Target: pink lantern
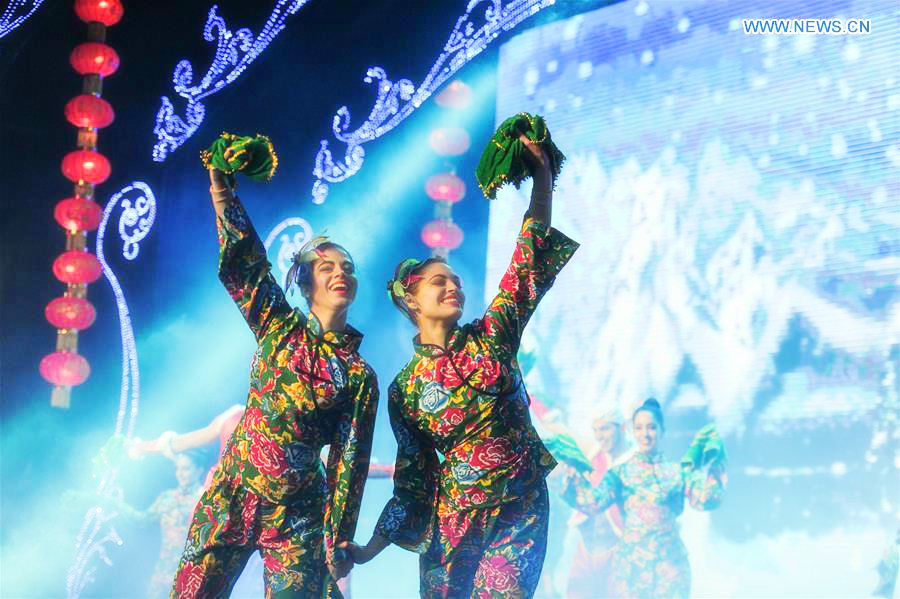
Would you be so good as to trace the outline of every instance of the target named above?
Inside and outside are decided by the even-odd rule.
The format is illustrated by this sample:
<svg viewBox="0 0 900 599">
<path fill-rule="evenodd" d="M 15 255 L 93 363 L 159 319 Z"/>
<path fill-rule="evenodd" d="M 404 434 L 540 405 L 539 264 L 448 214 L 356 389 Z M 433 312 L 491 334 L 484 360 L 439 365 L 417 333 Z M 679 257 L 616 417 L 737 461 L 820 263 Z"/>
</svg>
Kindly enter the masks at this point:
<svg viewBox="0 0 900 599">
<path fill-rule="evenodd" d="M 427 194 L 432 200 L 445 202 L 451 204 L 458 202 L 465 196 L 466 188 L 464 181 L 453 173 L 441 173 L 432 176 L 427 180 L 425 188 Z"/>
<path fill-rule="evenodd" d="M 45 316 L 50 323 L 59 329 L 72 329 L 83 330 L 89 328 L 94 322 L 96 318 L 96 311 L 93 305 L 86 299 L 71 297 L 59 297 L 51 301 L 45 308 Z"/>
<path fill-rule="evenodd" d="M 471 103 L 473 94 L 471 88 L 460 80 L 454 80 L 445 87 L 440 93 L 435 96 L 435 101 L 440 107 L 459 110 L 467 108 Z"/>
<path fill-rule="evenodd" d="M 426 246 L 433 249 L 442 248 L 453 250 L 459 247 L 463 241 L 464 235 L 460 227 L 454 223 L 443 220 L 433 220 L 425 225 L 422 230 L 421 237 Z"/>
<path fill-rule="evenodd" d="M 84 383 L 90 375 L 90 367 L 85 357 L 73 352 L 62 352 L 58 351 L 47 355 L 40 361 L 39 370 L 42 377 L 52 384 L 63 386 L 75 386 Z"/>
<path fill-rule="evenodd" d="M 438 155 L 445 156 L 457 156 L 466 152 L 470 146 L 470 138 L 468 133 L 464 129 L 457 127 L 449 127 L 433 129 L 429 136 L 429 142 L 432 148 Z"/>
<path fill-rule="evenodd" d="M 105 77 L 115 73 L 119 66 L 120 60 L 116 51 L 106 44 L 94 42 L 86 42 L 75 47 L 70 55 L 70 64 L 80 75 L 95 74 Z"/>
<path fill-rule="evenodd" d="M 64 157 L 61 168 L 64 176 L 74 183 L 85 182 L 95 184 L 101 183 L 109 177 L 111 172 L 111 167 L 107 158 L 98 152 L 90 150 L 78 150 L 69 153 Z"/>
<path fill-rule="evenodd" d="M 78 197 L 72 197 L 59 201 L 54 210 L 54 218 L 62 227 L 72 233 L 93 230 L 97 228 L 103 217 L 103 211 L 97 203 L 89 199 Z"/>
<path fill-rule="evenodd" d="M 53 263 L 53 271 L 58 280 L 64 283 L 74 283 L 89 284 L 97 280 L 102 275 L 102 268 L 96 257 L 89 252 L 78 250 L 69 250 L 58 256 Z"/>
<path fill-rule="evenodd" d="M 88 23 L 93 22 L 99 22 L 108 27 L 119 22 L 123 15 L 124 11 L 123 7 L 119 0 L 75 0 L 75 9 L 76 13 L 81 20 Z"/>
<path fill-rule="evenodd" d="M 111 105 L 105 99 L 89 94 L 85 94 L 74 97 L 65 107 L 65 113 L 68 121 L 77 127 L 86 128 L 104 128 L 112 123 L 115 115 Z"/>
</svg>

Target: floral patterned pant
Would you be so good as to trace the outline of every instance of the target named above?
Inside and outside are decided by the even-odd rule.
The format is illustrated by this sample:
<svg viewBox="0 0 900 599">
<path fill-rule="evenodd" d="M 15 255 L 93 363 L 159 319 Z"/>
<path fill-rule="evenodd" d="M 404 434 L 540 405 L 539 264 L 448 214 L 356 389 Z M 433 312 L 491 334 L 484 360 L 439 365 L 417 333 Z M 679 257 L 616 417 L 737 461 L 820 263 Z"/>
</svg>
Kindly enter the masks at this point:
<svg viewBox="0 0 900 599">
<path fill-rule="evenodd" d="M 327 571 L 324 559 L 323 536 L 324 502 L 320 496 L 286 505 L 273 504 L 241 486 L 217 476 L 212 485 L 202 496 L 194 512 L 186 543 L 170 597 L 174 599 L 206 599 L 227 597 L 250 556 L 258 549 L 263 557 L 266 598 L 312 597 L 341 598 L 341 593 Z"/>
<path fill-rule="evenodd" d="M 439 508 L 436 534 L 429 549 L 420 557 L 420 588 L 422 599 L 492 598 L 529 598 L 533 596 L 541 571 L 546 551 L 549 511 L 549 503 L 546 483 L 542 481 L 520 500 L 493 507 L 455 511 Z"/>
</svg>

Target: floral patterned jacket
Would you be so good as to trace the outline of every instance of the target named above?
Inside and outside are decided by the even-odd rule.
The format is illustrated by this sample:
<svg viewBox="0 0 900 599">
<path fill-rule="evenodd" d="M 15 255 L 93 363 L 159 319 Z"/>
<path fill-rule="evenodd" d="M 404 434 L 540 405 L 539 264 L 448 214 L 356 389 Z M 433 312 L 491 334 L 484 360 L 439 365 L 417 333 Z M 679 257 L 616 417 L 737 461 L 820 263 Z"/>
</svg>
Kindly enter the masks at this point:
<svg viewBox="0 0 900 599">
<path fill-rule="evenodd" d="M 446 348 L 416 343 L 414 356 L 389 387 L 389 416 L 398 445 L 393 496 L 384 509 L 376 527 L 376 533 L 405 548 L 423 552 L 430 536 L 429 530 L 437 503 L 455 510 L 489 507 L 520 499 L 533 483 L 543 479 L 556 463 L 539 439 L 529 417 L 527 396 L 516 357 L 524 328 L 545 292 L 579 245 L 554 229 L 528 218 L 524 222 L 510 265 L 500 284 L 500 290 L 482 318 L 452 331 Z"/>
<path fill-rule="evenodd" d="M 217 222 L 220 248 L 219 277 L 244 316 L 259 343 L 251 369 L 250 388 L 245 412 L 224 450 L 219 474 L 272 502 L 283 504 L 319 495 L 326 499 L 324 529 L 327 550 L 333 548 L 335 541 L 353 539 L 367 474 L 378 398 L 376 374 L 357 352 L 363 335 L 349 326 L 343 331 L 324 331 L 316 317 L 291 308 L 274 278 L 262 244 L 240 202 L 235 199 Z M 319 453 L 324 445 L 331 445 L 325 468 Z"/>
</svg>

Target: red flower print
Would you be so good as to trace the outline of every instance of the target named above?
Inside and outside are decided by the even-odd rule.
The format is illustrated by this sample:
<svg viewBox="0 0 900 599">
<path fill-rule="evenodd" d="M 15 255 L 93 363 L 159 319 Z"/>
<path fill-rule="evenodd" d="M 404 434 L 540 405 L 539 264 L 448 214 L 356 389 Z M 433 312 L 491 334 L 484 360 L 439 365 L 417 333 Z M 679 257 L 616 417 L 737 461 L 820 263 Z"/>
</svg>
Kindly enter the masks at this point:
<svg viewBox="0 0 900 599">
<path fill-rule="evenodd" d="M 455 515 L 440 521 L 439 527 L 441 542 L 447 544 L 451 547 L 456 547 L 465 537 L 468 527 L 466 518 Z"/>
<path fill-rule="evenodd" d="M 508 463 L 515 457 L 515 453 L 509 441 L 502 438 L 490 439 L 481 444 L 474 447 L 472 457 L 468 462 L 475 468 L 481 470 L 490 470 Z"/>
<path fill-rule="evenodd" d="M 279 477 L 287 470 L 284 450 L 275 442 L 259 434 L 254 433 L 252 442 L 250 446 L 250 463 L 258 469 L 262 475 L 272 477 Z"/>
<path fill-rule="evenodd" d="M 466 352 L 454 355 L 445 355 L 438 359 L 436 363 L 436 371 L 435 382 L 437 382 L 446 388 L 451 389 L 462 386 L 476 367 L 475 361 Z"/>
<path fill-rule="evenodd" d="M 489 358 L 485 358 L 481 365 L 482 370 L 481 379 L 481 385 L 484 387 L 490 387 L 496 384 L 502 373 L 502 367 L 499 361 Z"/>
<path fill-rule="evenodd" d="M 518 574 L 518 570 L 513 563 L 509 561 L 504 557 L 498 555 L 490 558 L 487 562 L 483 562 L 480 568 L 480 574 L 483 578 L 485 587 L 493 591 L 497 591 L 503 593 L 510 591 L 516 586 L 516 579 Z"/>
<path fill-rule="evenodd" d="M 460 426 L 465 418 L 465 414 L 462 410 L 455 408 L 447 408 L 444 412 L 437 432 L 442 435 L 448 435 L 453 432 L 456 427 Z"/>
<path fill-rule="evenodd" d="M 205 577 L 205 571 L 202 565 L 187 563 L 186 562 L 178 573 L 176 581 L 176 594 L 181 599 L 193 599 L 199 595 L 200 588 Z"/>
<path fill-rule="evenodd" d="M 470 488 L 465 491 L 466 498 L 467 498 L 471 505 L 479 505 L 483 504 L 487 502 L 487 497 L 486 493 L 482 490 L 478 488 Z"/>
<path fill-rule="evenodd" d="M 251 407 L 246 410 L 243 419 L 244 425 L 244 429 L 249 432 L 262 432 L 268 428 L 266 418 L 262 411 L 256 407 Z"/>
</svg>

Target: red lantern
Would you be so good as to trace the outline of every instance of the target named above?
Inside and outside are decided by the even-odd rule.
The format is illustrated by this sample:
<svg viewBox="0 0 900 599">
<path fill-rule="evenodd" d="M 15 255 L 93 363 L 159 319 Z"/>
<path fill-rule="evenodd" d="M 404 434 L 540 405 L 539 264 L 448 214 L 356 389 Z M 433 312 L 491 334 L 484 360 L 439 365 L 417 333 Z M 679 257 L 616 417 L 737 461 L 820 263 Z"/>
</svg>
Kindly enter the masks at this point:
<svg viewBox="0 0 900 599">
<path fill-rule="evenodd" d="M 75 5 L 75 9 L 76 13 L 81 20 L 87 23 L 94 22 L 99 22 L 108 27 L 117 23 L 122 18 L 124 10 L 119 0 L 76 0 Z"/>
<path fill-rule="evenodd" d="M 90 367 L 85 357 L 73 352 L 58 352 L 46 355 L 40 362 L 39 369 L 41 376 L 52 384 L 64 386 L 75 386 L 84 383 L 90 374 Z"/>
<path fill-rule="evenodd" d="M 442 220 L 435 220 L 426 224 L 422 230 L 421 237 L 423 242 L 429 247 L 433 249 L 438 248 L 444 248 L 450 250 L 458 248 L 461 244 L 464 238 L 463 231 L 454 223 Z"/>
<path fill-rule="evenodd" d="M 458 202 L 464 197 L 466 190 L 465 184 L 463 180 L 454 174 L 450 173 L 442 173 L 431 176 L 426 182 L 425 189 L 427 194 L 432 200 L 445 202 L 451 204 Z"/>
<path fill-rule="evenodd" d="M 470 138 L 467 132 L 463 129 L 456 127 L 450 128 L 439 128 L 432 131 L 429 137 L 429 141 L 432 148 L 437 154 L 444 156 L 457 156 L 466 152 L 470 146 Z"/>
<path fill-rule="evenodd" d="M 113 122 L 115 116 L 112 107 L 105 99 L 89 94 L 82 94 L 69 101 L 65 107 L 65 113 L 68 121 L 77 127 L 94 128 L 104 128 Z"/>
<path fill-rule="evenodd" d="M 460 80 L 454 80 L 443 89 L 440 93 L 435 96 L 436 103 L 441 107 L 459 110 L 467 108 L 471 103 L 473 94 L 471 88 Z"/>
<path fill-rule="evenodd" d="M 103 211 L 96 202 L 80 197 L 72 197 L 59 201 L 54 210 L 54 218 L 62 227 L 72 233 L 80 231 L 89 231 L 97 228 L 103 217 Z"/>
<path fill-rule="evenodd" d="M 80 75 L 95 74 L 105 77 L 114 73 L 118 69 L 120 61 L 117 52 L 111 47 L 103 43 L 87 42 L 76 46 L 70 55 L 70 64 Z"/>
<path fill-rule="evenodd" d="M 59 297 L 51 301 L 45 308 L 45 318 L 53 325 L 59 329 L 72 329 L 83 330 L 88 328 L 94 323 L 96 316 L 96 311 L 93 305 L 86 299 L 71 297 Z"/>
<path fill-rule="evenodd" d="M 89 252 L 78 250 L 69 250 L 58 256 L 53 262 L 53 271 L 58 280 L 64 283 L 93 283 L 102 275 L 102 268 L 96 257 Z"/>
<path fill-rule="evenodd" d="M 71 152 L 64 157 L 62 164 L 62 171 L 65 177 L 76 183 L 83 182 L 96 184 L 101 183 L 107 179 L 111 172 L 111 166 L 106 157 L 96 151 L 88 150 L 79 150 Z"/>
</svg>

